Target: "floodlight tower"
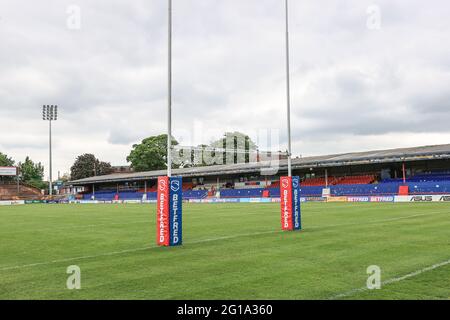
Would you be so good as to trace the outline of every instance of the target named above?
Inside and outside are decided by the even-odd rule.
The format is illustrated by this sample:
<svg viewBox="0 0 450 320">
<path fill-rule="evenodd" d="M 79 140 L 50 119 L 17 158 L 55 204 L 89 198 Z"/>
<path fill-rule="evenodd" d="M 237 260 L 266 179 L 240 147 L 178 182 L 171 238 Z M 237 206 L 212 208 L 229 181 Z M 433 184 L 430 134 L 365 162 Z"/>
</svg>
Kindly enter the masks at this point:
<svg viewBox="0 0 450 320">
<path fill-rule="evenodd" d="M 58 106 L 56 105 L 45 105 L 44 104 L 43 109 L 42 119 L 49 122 L 49 193 L 50 197 L 53 193 L 52 174 L 52 121 L 56 121 L 57 119 L 57 112 Z"/>
</svg>

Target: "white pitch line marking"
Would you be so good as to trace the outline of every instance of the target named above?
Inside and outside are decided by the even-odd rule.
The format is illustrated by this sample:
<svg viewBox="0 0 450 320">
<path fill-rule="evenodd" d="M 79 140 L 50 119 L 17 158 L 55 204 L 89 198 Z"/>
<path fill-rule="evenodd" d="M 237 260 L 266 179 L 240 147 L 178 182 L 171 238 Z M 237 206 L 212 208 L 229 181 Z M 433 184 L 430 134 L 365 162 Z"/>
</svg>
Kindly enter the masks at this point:
<svg viewBox="0 0 450 320">
<path fill-rule="evenodd" d="M 427 272 L 432 271 L 439 268 L 450 264 L 450 258 L 449 260 L 421 269 L 405 275 L 387 280 L 381 283 L 382 287 L 390 284 L 399 282 L 408 279 L 412 278 Z M 360 292 L 368 291 L 370 290 L 366 287 L 360 287 L 362 288 L 357 288 L 331 297 L 330 300 L 345 298 Z"/>
</svg>

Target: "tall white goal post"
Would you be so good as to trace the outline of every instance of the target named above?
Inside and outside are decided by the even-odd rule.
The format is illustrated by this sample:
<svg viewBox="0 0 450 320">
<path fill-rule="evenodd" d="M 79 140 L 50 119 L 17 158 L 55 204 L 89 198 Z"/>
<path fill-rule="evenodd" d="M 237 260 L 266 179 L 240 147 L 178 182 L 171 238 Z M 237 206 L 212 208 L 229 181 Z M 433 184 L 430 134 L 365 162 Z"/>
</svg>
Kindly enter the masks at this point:
<svg viewBox="0 0 450 320">
<path fill-rule="evenodd" d="M 181 177 L 172 177 L 172 12 L 172 0 L 168 0 L 168 94 L 167 117 L 167 176 L 159 177 L 158 182 L 157 209 L 157 244 L 160 246 L 177 246 L 182 244 L 182 197 L 183 183 Z M 285 0 L 286 46 L 286 85 L 287 107 L 288 165 L 288 177 L 282 177 L 280 181 L 281 201 L 281 216 L 282 230 L 291 231 L 301 229 L 300 194 L 300 178 L 292 176 L 292 155 L 291 122 L 290 71 L 289 38 L 289 11 L 288 0 Z"/>
</svg>

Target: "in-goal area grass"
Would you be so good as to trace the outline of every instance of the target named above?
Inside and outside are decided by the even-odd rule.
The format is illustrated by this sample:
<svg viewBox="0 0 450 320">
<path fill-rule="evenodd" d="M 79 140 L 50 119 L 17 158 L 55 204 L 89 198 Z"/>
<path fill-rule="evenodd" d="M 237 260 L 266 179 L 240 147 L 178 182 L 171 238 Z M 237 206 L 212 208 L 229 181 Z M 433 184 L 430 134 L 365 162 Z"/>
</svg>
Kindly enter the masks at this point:
<svg viewBox="0 0 450 320">
<path fill-rule="evenodd" d="M 308 203 L 303 205 L 303 232 L 280 232 L 279 204 L 185 204 L 183 221 L 184 243 L 182 247 L 156 248 L 156 205 L 35 205 L 0 207 L 0 299 L 450 299 L 450 206 L 443 204 Z M 381 267 L 381 290 L 366 290 L 367 268 L 373 265 Z M 68 290 L 66 286 L 68 266 L 77 265 L 81 270 L 81 290 Z"/>
</svg>

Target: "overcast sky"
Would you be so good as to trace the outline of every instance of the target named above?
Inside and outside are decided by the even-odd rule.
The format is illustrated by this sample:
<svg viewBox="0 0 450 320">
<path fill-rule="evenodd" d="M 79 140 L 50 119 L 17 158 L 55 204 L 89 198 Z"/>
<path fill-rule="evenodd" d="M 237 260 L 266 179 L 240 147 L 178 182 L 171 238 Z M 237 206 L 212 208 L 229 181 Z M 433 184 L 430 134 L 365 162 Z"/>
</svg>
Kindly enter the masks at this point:
<svg viewBox="0 0 450 320">
<path fill-rule="evenodd" d="M 93 153 L 102 160 L 124 166 L 131 146 L 148 136 L 164 132 L 166 125 L 167 65 L 167 0 L 34 0 L 0 0 L 0 151 L 20 161 L 28 155 L 48 166 L 48 126 L 41 118 L 42 104 L 59 104 L 60 118 L 54 125 L 54 174 L 68 171 L 76 156 L 83 153 Z M 291 0 L 290 16 L 291 22 L 292 112 L 294 154 L 303 156 L 399 147 L 450 143 L 450 3 L 445 0 L 418 1 L 414 0 L 329 0 L 313 1 Z M 253 134 L 259 130 L 279 129 L 281 146 L 286 150 L 285 119 L 284 0 L 174 0 L 174 126 L 183 144 L 208 143 L 226 130 L 237 130 Z"/>
</svg>

